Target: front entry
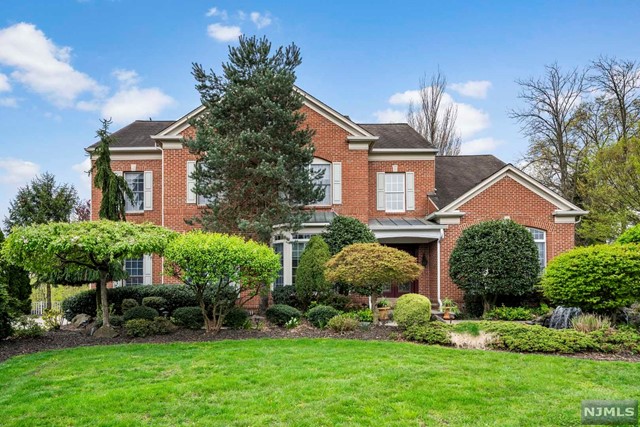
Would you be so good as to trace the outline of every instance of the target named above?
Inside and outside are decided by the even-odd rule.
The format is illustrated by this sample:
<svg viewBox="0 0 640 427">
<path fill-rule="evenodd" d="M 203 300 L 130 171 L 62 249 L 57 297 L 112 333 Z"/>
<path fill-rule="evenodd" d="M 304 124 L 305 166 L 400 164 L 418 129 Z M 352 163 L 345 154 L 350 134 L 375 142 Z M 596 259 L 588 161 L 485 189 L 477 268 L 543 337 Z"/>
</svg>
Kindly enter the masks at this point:
<svg viewBox="0 0 640 427">
<path fill-rule="evenodd" d="M 383 296 L 389 298 L 397 298 L 404 294 L 411 293 L 418 293 L 418 280 L 417 280 L 403 284 L 394 284 L 390 286 L 383 292 Z M 419 244 L 384 244 L 387 246 L 395 248 L 406 252 L 417 259 Z"/>
</svg>

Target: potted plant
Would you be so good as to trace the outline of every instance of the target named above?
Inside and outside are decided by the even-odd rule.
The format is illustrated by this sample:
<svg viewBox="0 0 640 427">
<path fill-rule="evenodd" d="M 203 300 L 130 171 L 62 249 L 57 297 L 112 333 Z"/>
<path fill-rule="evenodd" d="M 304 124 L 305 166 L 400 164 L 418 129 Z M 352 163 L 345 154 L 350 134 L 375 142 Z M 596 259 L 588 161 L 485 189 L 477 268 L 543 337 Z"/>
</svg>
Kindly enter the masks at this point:
<svg viewBox="0 0 640 427">
<path fill-rule="evenodd" d="M 389 300 L 385 298 L 381 298 L 383 299 L 378 300 L 376 304 L 378 311 L 378 317 L 380 321 L 387 321 L 389 318 L 389 313 L 390 309 L 391 309 Z"/>
<path fill-rule="evenodd" d="M 453 320 L 458 313 L 460 312 L 456 303 L 452 299 L 445 298 L 442 302 L 443 319 L 448 320 Z"/>
</svg>

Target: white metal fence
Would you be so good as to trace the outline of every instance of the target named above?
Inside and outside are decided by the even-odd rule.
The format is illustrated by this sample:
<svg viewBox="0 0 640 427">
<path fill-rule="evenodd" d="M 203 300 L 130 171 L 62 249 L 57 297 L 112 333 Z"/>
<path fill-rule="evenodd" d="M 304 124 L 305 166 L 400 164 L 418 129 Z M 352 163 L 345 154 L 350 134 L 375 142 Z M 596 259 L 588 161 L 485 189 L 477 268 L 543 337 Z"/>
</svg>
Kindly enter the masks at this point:
<svg viewBox="0 0 640 427">
<path fill-rule="evenodd" d="M 33 315 L 42 316 L 46 308 L 46 301 L 33 301 L 32 304 L 31 314 Z M 61 303 L 62 302 L 58 301 L 56 302 L 52 302 L 52 309 L 57 310 L 61 310 Z"/>
</svg>

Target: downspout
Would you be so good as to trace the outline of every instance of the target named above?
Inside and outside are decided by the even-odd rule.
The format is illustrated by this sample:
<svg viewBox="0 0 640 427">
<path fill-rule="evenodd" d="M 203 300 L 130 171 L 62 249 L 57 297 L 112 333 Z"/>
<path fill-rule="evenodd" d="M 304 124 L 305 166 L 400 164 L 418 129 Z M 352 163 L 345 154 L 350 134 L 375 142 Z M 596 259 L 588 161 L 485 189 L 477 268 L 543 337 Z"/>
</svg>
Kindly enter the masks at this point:
<svg viewBox="0 0 640 427">
<path fill-rule="evenodd" d="M 164 189 L 165 181 L 165 169 L 164 154 L 164 150 L 161 144 L 159 145 L 156 141 L 155 145 L 160 149 L 161 153 L 161 226 L 164 227 L 165 223 L 165 193 Z M 161 259 L 161 264 L 162 268 L 161 275 L 161 284 L 164 285 L 165 283 L 165 277 L 164 255 Z"/>
<path fill-rule="evenodd" d="M 437 241 L 437 296 L 439 307 L 439 311 L 442 311 L 441 287 L 441 241 L 444 236 L 444 232 L 441 228 L 440 232 L 440 236 Z"/>
</svg>

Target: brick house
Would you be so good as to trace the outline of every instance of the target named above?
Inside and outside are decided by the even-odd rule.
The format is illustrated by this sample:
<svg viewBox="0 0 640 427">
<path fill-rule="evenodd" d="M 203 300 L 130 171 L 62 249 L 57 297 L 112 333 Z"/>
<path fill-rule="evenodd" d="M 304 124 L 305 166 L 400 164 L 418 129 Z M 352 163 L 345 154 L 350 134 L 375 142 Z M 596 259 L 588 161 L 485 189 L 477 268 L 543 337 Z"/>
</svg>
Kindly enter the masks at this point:
<svg viewBox="0 0 640 427">
<path fill-rule="evenodd" d="M 448 260 L 457 239 L 466 227 L 484 220 L 509 218 L 529 228 L 539 249 L 541 266 L 560 253 L 574 247 L 574 226 L 586 212 L 556 194 L 513 166 L 490 155 L 458 156 L 436 156 L 437 150 L 407 124 L 358 124 L 298 88 L 305 99 L 304 111 L 308 125 L 316 131 L 313 141 L 317 151 L 312 167 L 326 171 L 319 184 L 325 187 L 325 198 L 314 206 L 315 212 L 311 220 L 294 234 L 274 234 L 273 249 L 282 255 L 282 272 L 274 285 L 293 284 L 299 258 L 310 236 L 322 232 L 335 215 L 348 215 L 368 224 L 380 242 L 409 252 L 426 268 L 420 278 L 413 283 L 391 286 L 385 294 L 392 299 L 410 291 L 423 294 L 436 304 L 446 297 L 461 301 L 462 293 L 448 276 Z M 188 120 L 203 110 L 202 105 L 176 121 L 137 121 L 114 133 L 118 142 L 111 147 L 112 169 L 125 177 L 135 195 L 135 203 L 127 202 L 127 221 L 151 222 L 182 232 L 191 229 L 184 221 L 198 215 L 205 201 L 193 191 L 194 183 L 190 176 L 197 160 L 183 145 L 184 138 L 193 134 Z M 130 277 L 123 285 L 176 283 L 174 278 L 163 275 L 162 258 L 146 256 L 125 261 Z M 92 220 L 98 217 L 100 191 L 92 188 Z M 95 144 L 85 149 L 91 154 Z"/>
</svg>

